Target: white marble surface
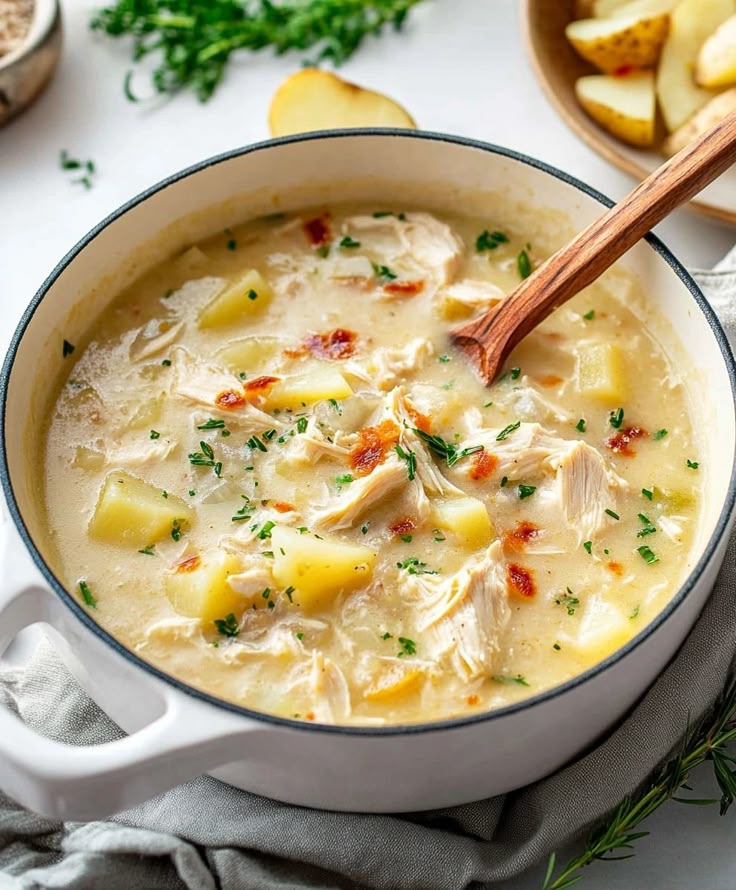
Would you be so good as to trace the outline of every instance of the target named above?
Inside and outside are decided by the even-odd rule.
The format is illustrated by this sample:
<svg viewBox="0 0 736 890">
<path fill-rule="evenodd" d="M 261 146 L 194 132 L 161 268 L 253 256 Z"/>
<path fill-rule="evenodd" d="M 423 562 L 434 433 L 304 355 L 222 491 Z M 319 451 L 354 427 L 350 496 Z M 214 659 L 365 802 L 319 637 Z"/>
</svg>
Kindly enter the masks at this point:
<svg viewBox="0 0 736 890">
<path fill-rule="evenodd" d="M 244 57 L 235 63 L 214 99 L 204 106 L 187 94 L 165 104 L 133 105 L 124 100 L 121 84 L 128 66 L 126 49 L 88 33 L 85 25 L 92 5 L 86 0 L 63 0 L 67 37 L 62 61 L 54 82 L 33 109 L 0 132 L 0 346 L 4 349 L 22 310 L 53 265 L 98 219 L 159 178 L 212 154 L 267 137 L 266 114 L 270 97 L 282 78 L 298 67 L 299 58 Z M 570 133 L 544 98 L 525 59 L 519 23 L 521 3 L 510 0 L 432 0 L 416 10 L 404 34 L 369 43 L 343 70 L 348 78 L 388 92 L 404 103 L 424 128 L 462 134 L 502 144 L 537 156 L 568 171 L 615 198 L 624 194 L 632 182 L 598 157 Z M 625 888 L 722 890 L 736 886 L 736 816 L 720 819 L 716 811 L 670 805 L 649 820 L 652 837 L 641 841 L 635 860 L 596 864 L 588 870 L 582 885 L 587 890 L 621 890 Z M 733 244 L 736 233 L 682 210 L 660 227 L 660 235 L 688 265 L 711 266 Z M 91 191 L 71 185 L 57 164 L 60 149 L 95 161 L 99 171 Z M 504 890 L 527 890 L 541 885 L 541 870 L 503 885 Z M 695 779 L 699 798 L 714 795 L 707 770 Z M 146 93 L 147 81 L 142 77 L 134 82 L 137 93 Z"/>
</svg>

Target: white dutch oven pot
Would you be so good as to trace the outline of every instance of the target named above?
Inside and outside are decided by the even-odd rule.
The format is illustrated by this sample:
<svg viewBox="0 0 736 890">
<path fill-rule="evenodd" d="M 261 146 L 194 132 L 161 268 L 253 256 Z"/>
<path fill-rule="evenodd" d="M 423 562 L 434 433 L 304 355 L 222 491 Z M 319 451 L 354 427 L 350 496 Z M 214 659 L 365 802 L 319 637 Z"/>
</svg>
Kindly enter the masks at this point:
<svg viewBox="0 0 736 890">
<path fill-rule="evenodd" d="M 507 199 L 562 211 L 577 229 L 589 223 L 610 202 L 584 185 L 539 162 L 502 149 L 451 137 L 403 131 L 351 131 L 310 135 L 247 147 L 192 167 L 140 195 L 94 229 L 52 272 L 21 320 L 3 369 L 0 472 L 14 526 L 7 526 L 4 581 L 0 601 L 0 656 L 19 630 L 36 622 L 46 625 L 61 656 L 86 692 L 130 735 L 97 747 L 74 747 L 53 742 L 31 731 L 7 710 L 0 708 L 0 787 L 19 802 L 50 817 L 93 819 L 126 808 L 206 771 L 248 791 L 307 806 L 358 811 L 414 811 L 475 800 L 530 783 L 560 767 L 616 722 L 647 688 L 677 650 L 708 597 L 725 552 L 735 499 L 734 463 L 736 370 L 724 333 L 690 276 L 654 237 L 632 250 L 622 263 L 638 276 L 651 300 L 670 321 L 690 360 L 695 419 L 707 429 L 701 460 L 704 510 L 696 564 L 666 609 L 621 650 L 573 680 L 513 706 L 467 718 L 407 727 L 370 728 L 321 726 L 268 716 L 216 699 L 154 669 L 107 634 L 53 574 L 53 558 L 44 537 L 34 450 L 40 448 L 39 426 L 48 407 L 48 384 L 60 374 L 62 337 L 75 342 L 114 295 L 144 267 L 216 229 L 277 208 L 340 199 L 370 199 L 377 205 L 441 194 L 447 207 L 462 195 L 505 194 Z M 216 222 L 206 220 L 208 208 L 218 208 Z"/>
</svg>

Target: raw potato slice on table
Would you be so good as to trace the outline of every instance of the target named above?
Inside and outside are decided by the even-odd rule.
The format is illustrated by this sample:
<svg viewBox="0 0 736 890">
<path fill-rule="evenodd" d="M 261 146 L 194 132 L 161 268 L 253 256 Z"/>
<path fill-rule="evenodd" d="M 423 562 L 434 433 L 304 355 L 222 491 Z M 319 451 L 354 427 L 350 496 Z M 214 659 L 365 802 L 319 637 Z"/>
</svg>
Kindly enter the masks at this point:
<svg viewBox="0 0 736 890">
<path fill-rule="evenodd" d="M 700 86 L 708 88 L 717 88 L 727 86 L 736 83 L 736 14 L 723 23 L 704 43 L 699 54 L 696 67 L 695 78 Z"/>
<path fill-rule="evenodd" d="M 653 143 L 655 132 L 656 107 L 653 72 L 648 71 L 620 76 L 606 75 L 592 75 L 579 78 L 575 85 L 576 95 L 581 105 L 596 122 L 613 135 L 633 145 L 648 146 Z"/>
<path fill-rule="evenodd" d="M 613 73 L 625 68 L 644 68 L 655 64 L 668 32 L 670 16 L 666 13 L 652 13 L 640 18 L 633 17 L 619 17 L 608 19 L 584 19 L 570 23 L 566 29 L 566 36 L 577 52 L 605 73 Z"/>
<path fill-rule="evenodd" d="M 712 91 L 699 87 L 694 80 L 693 72 L 701 48 L 708 37 L 728 18 L 736 11 L 736 0 L 683 0 L 672 12 L 669 36 L 663 48 L 657 75 L 657 93 L 662 114 L 668 131 L 672 132 L 678 129 L 715 95 Z"/>
<path fill-rule="evenodd" d="M 305 68 L 287 79 L 278 89 L 272 101 L 269 113 L 269 127 L 273 136 L 280 136 L 323 129 L 377 126 L 416 129 L 416 123 L 406 110 L 392 99 L 378 92 L 364 88 L 349 82 L 330 72 L 312 68 Z"/>
<path fill-rule="evenodd" d="M 669 136 L 663 143 L 663 151 L 668 155 L 673 155 L 715 125 L 729 114 L 736 111 L 736 87 L 715 96 L 684 124 Z"/>
</svg>

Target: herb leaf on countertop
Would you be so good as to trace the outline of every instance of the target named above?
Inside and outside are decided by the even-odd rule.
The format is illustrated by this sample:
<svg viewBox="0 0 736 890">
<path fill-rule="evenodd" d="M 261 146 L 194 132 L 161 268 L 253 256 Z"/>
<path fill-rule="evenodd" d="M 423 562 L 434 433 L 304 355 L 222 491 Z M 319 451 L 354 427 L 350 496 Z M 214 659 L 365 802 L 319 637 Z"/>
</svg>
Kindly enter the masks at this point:
<svg viewBox="0 0 736 890">
<path fill-rule="evenodd" d="M 150 76 L 155 93 L 171 95 L 190 87 L 203 103 L 210 98 L 222 80 L 231 55 L 239 50 L 255 51 L 271 47 L 277 56 L 292 50 L 303 51 L 312 50 L 311 65 L 327 60 L 338 66 L 351 57 L 367 36 L 379 35 L 387 25 L 400 30 L 410 10 L 423 0 L 287 0 L 278 4 L 268 0 L 117 0 L 93 13 L 89 27 L 114 38 L 132 37 L 132 60 L 137 63 L 151 54 L 158 60 Z M 131 102 L 141 99 L 132 87 L 130 71 L 124 81 L 124 93 Z"/>
</svg>

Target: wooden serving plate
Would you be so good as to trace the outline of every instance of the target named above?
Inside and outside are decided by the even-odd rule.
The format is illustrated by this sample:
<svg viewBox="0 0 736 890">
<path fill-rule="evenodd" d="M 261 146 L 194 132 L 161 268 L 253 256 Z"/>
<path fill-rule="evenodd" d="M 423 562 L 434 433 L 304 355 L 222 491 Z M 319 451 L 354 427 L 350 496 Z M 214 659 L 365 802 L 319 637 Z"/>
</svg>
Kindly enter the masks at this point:
<svg viewBox="0 0 736 890">
<path fill-rule="evenodd" d="M 566 25 L 575 18 L 575 0 L 525 0 L 524 26 L 527 49 L 534 71 L 549 99 L 567 125 L 596 152 L 620 169 L 641 180 L 662 164 L 665 158 L 658 149 L 644 150 L 629 146 L 607 133 L 590 118 L 578 103 L 574 91 L 574 84 L 577 78 L 585 74 L 596 73 L 595 68 L 577 55 L 568 42 L 564 33 Z M 697 201 L 692 201 L 689 206 L 700 213 L 732 225 L 736 225 L 736 167 L 726 173 L 701 193 Z"/>
</svg>

